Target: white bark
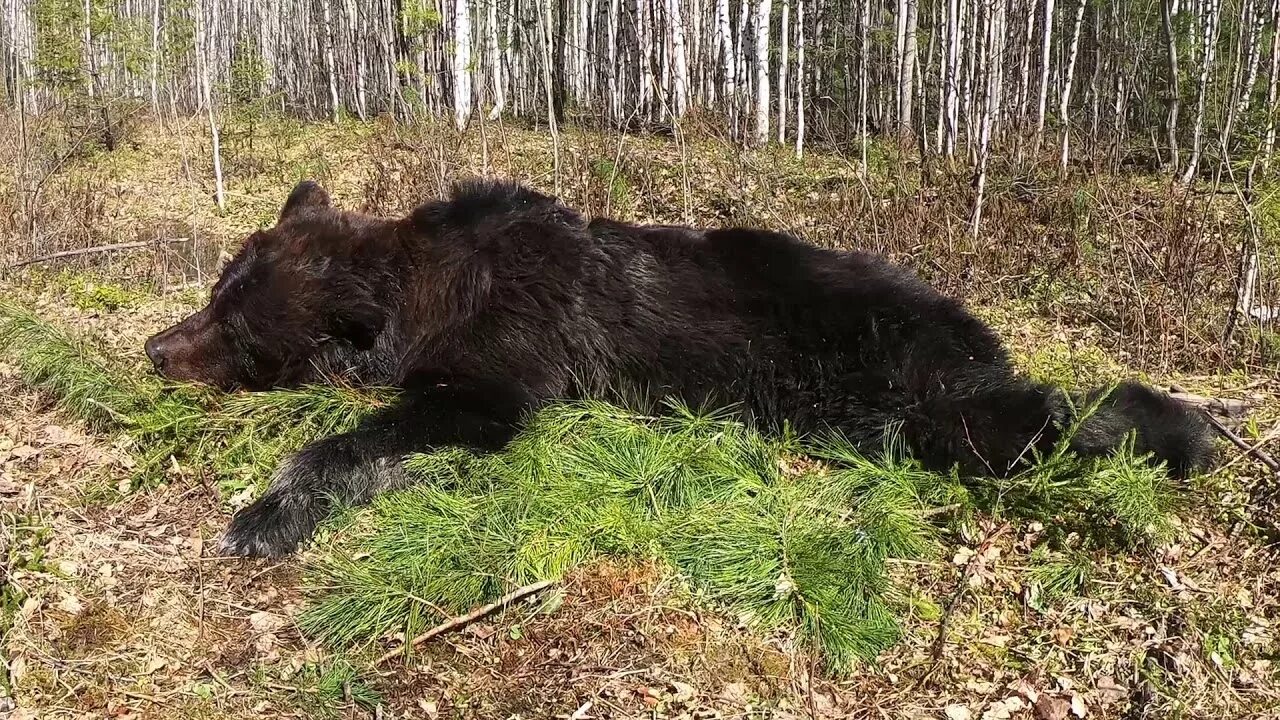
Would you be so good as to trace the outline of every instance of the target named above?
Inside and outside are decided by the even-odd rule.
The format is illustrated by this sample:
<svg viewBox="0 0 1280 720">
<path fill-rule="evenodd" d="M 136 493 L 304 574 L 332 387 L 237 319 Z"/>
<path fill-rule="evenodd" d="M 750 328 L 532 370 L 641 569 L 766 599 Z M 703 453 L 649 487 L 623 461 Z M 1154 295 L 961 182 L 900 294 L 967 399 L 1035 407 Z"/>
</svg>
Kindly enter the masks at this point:
<svg viewBox="0 0 1280 720">
<path fill-rule="evenodd" d="M 621 90 L 618 80 L 618 56 L 617 47 L 618 21 L 620 9 L 620 0 L 610 0 L 606 27 L 606 42 L 608 67 L 606 68 L 609 111 L 609 117 L 616 123 L 621 121 L 622 103 Z"/>
<path fill-rule="evenodd" d="M 1245 27 L 1241 28 L 1241 42 L 1247 44 L 1248 50 L 1247 59 L 1245 63 L 1243 87 L 1236 108 L 1238 114 L 1246 114 L 1252 103 L 1252 96 L 1258 76 L 1262 33 L 1265 23 L 1265 16 L 1260 3 L 1255 12 L 1248 13 L 1252 16 L 1248 26 L 1249 32 L 1247 40 L 1243 35 Z M 1245 5 L 1253 10 L 1252 0 L 1246 0 Z"/>
<path fill-rule="evenodd" d="M 1040 58 L 1040 74 L 1039 95 L 1036 119 L 1035 146 L 1037 155 L 1043 138 L 1048 97 L 1054 8 L 1054 0 L 1044 0 L 1043 31 Z"/>
<path fill-rule="evenodd" d="M 953 157 L 958 143 L 959 117 L 959 81 L 961 57 L 961 48 L 963 44 L 963 27 L 962 22 L 964 17 L 963 0 L 948 0 L 947 33 L 947 63 L 945 84 L 946 90 L 946 134 L 943 144 L 943 152 L 946 157 Z"/>
<path fill-rule="evenodd" d="M 1206 0 L 1202 12 L 1202 40 L 1200 73 L 1197 91 L 1197 109 L 1193 129 L 1190 159 L 1181 179 L 1184 184 L 1189 184 L 1194 178 L 1198 169 L 1202 148 L 1204 121 L 1209 81 L 1215 58 L 1221 0 Z"/>
<path fill-rule="evenodd" d="M 870 113 L 869 102 L 869 56 L 870 52 L 869 39 L 870 13 L 870 0 L 861 0 L 861 11 L 859 27 L 860 38 L 859 47 L 858 86 L 858 124 L 861 143 L 861 165 L 864 175 L 868 170 L 868 155 L 869 133 L 868 123 Z"/>
<path fill-rule="evenodd" d="M 917 22 L 918 0 L 900 0 L 904 10 L 902 45 L 898 74 L 897 118 L 900 132 L 909 132 L 913 125 L 914 82 L 916 74 L 916 65 L 918 49 L 917 38 Z"/>
<path fill-rule="evenodd" d="M 1017 110 L 1019 117 L 1019 122 L 1025 124 L 1027 113 L 1027 104 L 1030 94 L 1030 64 L 1035 27 L 1036 5 L 1033 1 L 1027 4 L 1026 23 L 1022 48 L 1017 101 Z"/>
<path fill-rule="evenodd" d="M 454 124 L 458 130 L 465 129 L 470 117 L 472 100 L 471 83 L 471 45 L 470 12 L 468 0 L 455 0 L 454 11 L 454 38 L 452 64 Z"/>
<path fill-rule="evenodd" d="M 211 134 L 212 156 L 215 184 L 215 199 L 219 210 L 226 210 L 225 193 L 220 152 L 220 137 L 212 95 L 209 76 L 210 72 L 209 63 L 211 52 L 205 26 L 205 17 L 201 7 L 202 3 L 196 2 L 195 47 L 198 72 L 199 91 L 206 110 Z"/>
<path fill-rule="evenodd" d="M 87 69 L 86 78 L 86 88 L 88 97 L 93 98 L 97 95 L 95 85 L 96 72 L 93 45 L 93 38 L 91 30 L 91 21 L 92 9 L 90 0 L 84 0 L 83 7 L 84 16 L 83 33 L 82 38 L 85 68 Z"/>
<path fill-rule="evenodd" d="M 1176 175 L 1180 166 L 1178 135 L 1178 123 L 1181 104 L 1179 74 L 1179 62 L 1175 32 L 1174 16 L 1177 11 L 1176 6 L 1177 0 L 1161 0 L 1162 26 L 1165 34 L 1168 83 L 1168 106 L 1165 126 L 1167 143 L 1170 154 L 1170 165 Z"/>
<path fill-rule="evenodd" d="M 1075 67 L 1079 48 L 1079 42 L 1087 0 L 1080 0 L 1077 10 L 1065 75 L 1059 106 L 1059 115 L 1062 125 L 1062 141 L 1060 157 L 1060 167 L 1065 170 L 1068 162 L 1069 148 L 1070 126 L 1068 112 L 1072 91 Z"/>
<path fill-rule="evenodd" d="M 1268 122 L 1263 147 L 1262 157 L 1264 169 L 1268 166 L 1272 155 L 1275 150 L 1278 116 L 1280 116 L 1280 94 L 1280 27 L 1280 0 L 1273 0 L 1271 11 L 1272 34 L 1271 55 L 1271 64 L 1268 82 L 1267 103 Z"/>
<path fill-rule="evenodd" d="M 738 24 L 735 35 L 735 47 L 734 52 L 736 71 L 739 87 L 739 103 L 737 112 L 738 122 L 734 128 L 739 137 L 746 138 L 745 119 L 750 99 L 750 79 L 748 69 L 746 33 L 749 23 L 750 12 L 747 0 L 740 0 L 738 19 Z"/>
<path fill-rule="evenodd" d="M 798 0 L 796 19 L 797 33 L 796 56 L 796 127 L 795 152 L 797 159 L 802 158 L 805 130 L 805 121 L 804 98 L 807 90 L 805 70 L 805 27 L 804 0 Z"/>
<path fill-rule="evenodd" d="M 993 0 L 987 7 L 983 44 L 986 49 L 985 68 L 985 85 L 980 134 L 978 145 L 978 170 L 976 194 L 971 220 L 971 234 L 976 238 L 979 234 L 985 196 L 990 145 L 994 124 L 1000 112 L 1003 77 L 1003 65 L 999 60 L 1002 53 L 1004 32 L 1002 24 L 1004 0 Z M 980 27 L 975 26 L 975 37 Z"/>
<path fill-rule="evenodd" d="M 723 76 L 723 96 L 725 100 L 725 105 L 730 117 L 730 126 L 736 134 L 738 112 L 738 105 L 736 81 L 737 60 L 733 33 L 731 28 L 729 0 L 717 0 L 716 11 L 716 31 L 720 41 L 719 49 Z"/>
<path fill-rule="evenodd" d="M 651 109 L 652 92 L 654 88 L 654 77 L 651 63 L 652 59 L 652 14 L 648 12 L 649 4 L 648 0 L 635 0 L 635 17 L 637 24 L 637 28 L 639 52 L 639 107 L 641 113 L 648 113 Z"/>
<path fill-rule="evenodd" d="M 677 117 L 682 117 L 687 109 L 689 89 L 688 64 L 685 40 L 685 28 L 680 0 L 668 0 L 668 9 L 672 39 L 671 47 L 672 51 L 672 81 L 674 88 L 674 112 Z"/>
<path fill-rule="evenodd" d="M 503 69 L 503 59 L 499 52 L 499 36 L 497 16 L 497 10 L 498 0 L 486 0 L 487 22 L 485 45 L 491 78 L 493 97 L 493 105 L 488 116 L 488 120 L 495 120 L 501 116 L 506 104 L 506 85 Z"/>
<path fill-rule="evenodd" d="M 558 124 L 554 109 L 554 99 L 550 39 L 553 33 L 551 28 L 552 14 L 549 0 L 544 8 L 539 0 L 535 16 L 541 49 L 542 61 L 542 76 L 545 93 L 546 109 L 549 127 L 553 142 L 554 186 L 556 194 L 560 193 L 560 161 Z"/>
<path fill-rule="evenodd" d="M 367 119 L 366 62 L 365 43 L 358 41 L 363 34 L 362 29 L 362 19 L 364 15 L 356 5 L 354 0 L 343 0 L 343 5 L 351 38 L 349 45 L 353 46 L 355 57 L 355 68 L 353 72 L 355 80 L 356 102 L 356 111 L 358 116 L 362 121 Z"/>
<path fill-rule="evenodd" d="M 778 142 L 784 145 L 786 136 L 788 98 L 787 89 L 787 76 L 789 61 L 790 0 L 783 0 L 780 33 L 781 53 L 778 74 L 779 123 L 778 128 Z"/>
<path fill-rule="evenodd" d="M 755 98 L 756 102 L 755 123 L 755 140 L 757 145 L 767 144 L 769 137 L 770 115 L 770 97 L 769 59 L 771 0 L 758 0 L 755 22 L 755 51 L 756 77 Z"/>
<path fill-rule="evenodd" d="M 152 33 L 150 75 L 150 97 L 152 113 L 158 115 L 159 111 L 158 96 L 158 84 L 160 53 L 159 46 L 161 0 L 154 0 L 152 11 Z"/>
<path fill-rule="evenodd" d="M 337 121 L 341 108 L 338 90 L 336 65 L 335 60 L 333 22 L 329 1 L 323 1 L 324 39 L 324 58 L 328 74 L 328 81 L 332 118 Z M 195 4 L 200 5 L 200 0 Z"/>
</svg>

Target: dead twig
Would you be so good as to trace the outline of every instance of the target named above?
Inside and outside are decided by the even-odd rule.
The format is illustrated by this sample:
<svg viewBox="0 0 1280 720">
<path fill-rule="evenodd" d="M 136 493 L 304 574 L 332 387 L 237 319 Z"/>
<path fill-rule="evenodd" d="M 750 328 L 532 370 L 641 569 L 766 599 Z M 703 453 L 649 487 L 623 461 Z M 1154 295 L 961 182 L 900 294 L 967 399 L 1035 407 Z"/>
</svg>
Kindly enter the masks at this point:
<svg viewBox="0 0 1280 720">
<path fill-rule="evenodd" d="M 17 262 L 7 266 L 5 270 L 12 270 L 31 265 L 72 257 L 130 250 L 162 245 L 190 242 L 192 238 L 172 238 L 163 240 L 120 243 L 62 251 Z"/>
<path fill-rule="evenodd" d="M 922 682 L 933 674 L 941 660 L 951 618 L 967 588 L 970 579 L 977 568 L 981 558 L 1000 536 L 1010 528 L 1010 523 L 1006 522 L 989 531 L 967 562 L 955 589 L 948 600 L 939 622 L 939 629 L 931 650 L 931 664 L 929 670 L 922 675 L 920 681 Z"/>
<path fill-rule="evenodd" d="M 408 647 L 416 647 L 442 634 L 458 629 L 530 595 L 537 593 L 556 584 L 556 580 L 545 580 L 518 588 L 493 602 L 464 615 L 455 617 L 413 638 L 406 646 L 389 652 L 378 658 L 373 665 L 380 666 L 400 654 Z"/>
<path fill-rule="evenodd" d="M 1202 414 L 1218 433 L 1248 455 L 1253 457 L 1266 467 L 1276 476 L 1280 476 L 1280 463 L 1268 453 L 1259 446 L 1252 446 L 1228 428 L 1207 410 L 1201 407 Z M 1170 390 L 1174 393 L 1185 393 L 1184 389 L 1176 385 L 1171 385 Z"/>
<path fill-rule="evenodd" d="M 1249 406 L 1247 402 L 1239 400 L 1209 397 L 1183 392 L 1172 392 L 1171 397 L 1185 404 L 1198 407 L 1208 412 L 1230 418 L 1240 418 L 1246 416 Z"/>
</svg>

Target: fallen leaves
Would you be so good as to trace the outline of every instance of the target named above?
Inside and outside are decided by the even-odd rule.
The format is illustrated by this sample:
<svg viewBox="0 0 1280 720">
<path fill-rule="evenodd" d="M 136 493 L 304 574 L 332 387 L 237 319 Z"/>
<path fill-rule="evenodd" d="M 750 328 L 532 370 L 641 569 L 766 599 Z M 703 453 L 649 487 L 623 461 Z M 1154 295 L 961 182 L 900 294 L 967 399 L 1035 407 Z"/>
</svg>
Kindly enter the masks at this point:
<svg viewBox="0 0 1280 720">
<path fill-rule="evenodd" d="M 1071 710 L 1071 704 L 1069 700 L 1046 694 L 1042 694 L 1033 705 L 1035 720 L 1065 720 Z"/>
</svg>

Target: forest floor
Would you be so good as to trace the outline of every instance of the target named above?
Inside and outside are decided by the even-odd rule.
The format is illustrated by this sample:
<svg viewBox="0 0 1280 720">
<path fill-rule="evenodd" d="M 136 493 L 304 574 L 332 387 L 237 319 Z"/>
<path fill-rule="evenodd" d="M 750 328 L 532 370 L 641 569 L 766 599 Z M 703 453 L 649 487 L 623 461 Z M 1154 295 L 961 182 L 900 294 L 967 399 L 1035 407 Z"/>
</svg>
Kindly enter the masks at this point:
<svg viewBox="0 0 1280 720">
<path fill-rule="evenodd" d="M 240 498 L 223 497 L 209 477 L 176 466 L 164 484 L 133 487 L 130 448 L 121 438 L 94 433 L 61 411 L 0 358 L 0 627 L 7 671 L 0 687 L 0 718 L 474 717 L 479 718 L 744 717 L 965 718 L 1280 718 L 1280 559 L 1276 480 L 1238 450 L 1223 447 L 1219 470 L 1192 483 L 1175 541 L 1143 552 L 1096 557 L 1087 583 L 1048 601 L 1033 596 L 1041 524 L 1006 517 L 979 517 L 973 532 L 945 537 L 946 553 L 892 568 L 911 605 L 900 644 L 848 677 L 831 676 L 786 633 L 759 637 L 726 613 L 691 598 L 665 568 L 652 562 L 598 562 L 579 568 L 564 582 L 553 606 L 521 603 L 431 642 L 411 663 L 379 666 L 309 640 L 295 623 L 304 603 L 300 560 L 246 561 L 215 558 L 210 550 Z M 361 148 L 359 141 L 314 135 L 291 139 L 280 152 L 281 166 L 233 187 L 232 212 L 219 216 L 182 171 L 189 149 L 148 136 L 126 157 L 94 166 L 102 202 L 81 245 L 175 234 L 175 228 L 204 238 L 206 252 L 99 258 L 66 272 L 38 267 L 0 281 L 4 295 L 142 365 L 141 341 L 197 304 L 218 251 L 269 218 L 299 173 L 315 170 L 349 202 L 404 178 L 367 179 L 381 172 L 349 157 L 297 160 L 309 148 Z M 982 299 L 974 308 L 999 329 L 1023 367 L 1036 376 L 1082 385 L 1134 372 L 1135 354 L 1118 352 L 1096 325 L 1067 325 L 1018 301 Z M 1252 414 L 1240 431 L 1254 443 L 1280 441 L 1280 379 L 1269 373 L 1223 369 L 1206 361 L 1202 368 L 1145 368 L 1144 377 L 1165 386 L 1175 381 L 1200 394 L 1249 401 Z M 606 189 L 634 217 L 662 219 L 634 187 Z M 816 160 L 814 175 L 848 173 L 840 162 Z M 507 141 L 545 164 L 545 148 Z M 669 175 L 666 198 L 681 198 L 679 177 Z"/>
</svg>

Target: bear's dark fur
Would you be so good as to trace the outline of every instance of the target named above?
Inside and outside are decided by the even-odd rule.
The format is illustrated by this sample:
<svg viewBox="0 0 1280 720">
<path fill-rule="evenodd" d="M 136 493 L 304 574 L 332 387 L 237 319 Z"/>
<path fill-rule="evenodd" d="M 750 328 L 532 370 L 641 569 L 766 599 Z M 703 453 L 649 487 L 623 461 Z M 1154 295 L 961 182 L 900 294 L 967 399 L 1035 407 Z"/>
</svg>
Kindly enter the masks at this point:
<svg viewBox="0 0 1280 720">
<path fill-rule="evenodd" d="M 502 448 L 530 412 L 554 399 L 592 396 L 650 403 L 671 395 L 697 407 L 737 406 L 745 419 L 773 432 L 785 422 L 802 433 L 836 428 L 867 453 L 882 450 L 888 432 L 897 431 L 925 466 L 974 474 L 1004 474 L 1055 442 L 1082 400 L 1017 376 L 1000 341 L 986 325 L 906 271 L 868 253 L 827 251 L 782 234 L 750 229 L 702 230 L 585 219 L 553 199 L 513 183 L 473 181 L 457 185 L 451 199 L 427 203 L 399 221 L 334 210 L 320 186 L 304 181 L 290 196 L 275 227 L 253 234 L 216 283 L 208 307 L 147 341 L 147 353 L 164 376 L 250 390 L 334 379 L 404 388 L 399 402 L 350 433 L 322 439 L 288 461 L 263 497 L 235 517 L 221 544 L 227 553 L 276 556 L 290 552 L 310 535 L 333 501 L 359 503 L 406 481 L 398 462 L 407 454 L 450 444 L 488 451 Z M 1210 433 L 1202 419 L 1163 393 L 1129 382 L 1112 392 L 1074 438 L 1072 446 L 1083 455 L 1107 454 L 1133 431 L 1138 449 L 1183 475 L 1202 469 L 1211 457 Z"/>
</svg>

